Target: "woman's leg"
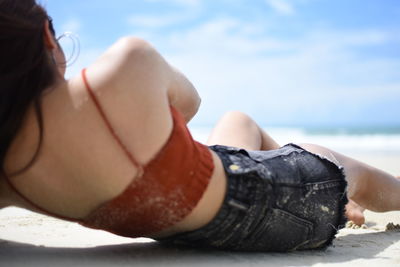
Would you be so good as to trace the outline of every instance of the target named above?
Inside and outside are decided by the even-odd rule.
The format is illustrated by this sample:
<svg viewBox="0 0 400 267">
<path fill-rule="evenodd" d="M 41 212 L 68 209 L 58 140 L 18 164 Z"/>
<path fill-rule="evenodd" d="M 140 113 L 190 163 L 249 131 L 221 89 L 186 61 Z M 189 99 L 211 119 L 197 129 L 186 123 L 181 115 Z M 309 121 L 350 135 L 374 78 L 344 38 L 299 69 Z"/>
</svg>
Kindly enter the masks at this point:
<svg viewBox="0 0 400 267">
<path fill-rule="evenodd" d="M 233 112 L 228 112 L 222 117 L 213 130 L 207 142 L 208 145 L 214 145 L 216 144 L 243 148 L 249 150 L 272 150 L 281 147 L 247 115 L 237 111 Z"/>
<path fill-rule="evenodd" d="M 348 218 L 359 225 L 363 224 L 365 219 L 363 214 L 364 208 L 380 212 L 395 210 L 400 210 L 400 179 L 373 167 L 318 145 L 302 144 L 302 147 L 311 152 L 322 155 L 344 167 L 344 169 L 348 183 L 348 195 L 350 201 L 346 208 L 346 214 Z M 221 119 L 213 131 L 207 143 L 211 145 L 217 144 L 238 147 L 250 150 L 271 150 L 281 147 L 249 117 L 241 112 L 229 112 Z"/>
<path fill-rule="evenodd" d="M 348 184 L 348 196 L 351 201 L 346 208 L 346 214 L 348 218 L 358 224 L 362 224 L 364 221 L 364 217 L 362 213 L 364 208 L 378 212 L 383 212 L 395 210 L 400 210 L 400 179 L 397 178 L 383 171 L 328 149 L 321 146 L 310 144 L 301 144 L 300 146 L 313 153 L 322 155 L 337 163 L 344 168 L 344 170 Z"/>
</svg>

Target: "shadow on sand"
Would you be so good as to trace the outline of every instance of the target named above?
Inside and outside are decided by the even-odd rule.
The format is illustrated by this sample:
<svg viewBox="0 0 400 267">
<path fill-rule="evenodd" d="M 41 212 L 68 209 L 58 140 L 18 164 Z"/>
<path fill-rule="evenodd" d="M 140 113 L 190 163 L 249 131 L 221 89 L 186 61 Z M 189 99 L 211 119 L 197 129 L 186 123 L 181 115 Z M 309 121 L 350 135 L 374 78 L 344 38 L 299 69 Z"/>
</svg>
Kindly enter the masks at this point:
<svg viewBox="0 0 400 267">
<path fill-rule="evenodd" d="M 377 233 L 351 234 L 339 237 L 334 241 L 334 245 L 323 251 L 306 251 L 287 253 L 250 253 L 209 250 L 202 250 L 191 248 L 174 247 L 163 245 L 157 242 L 141 243 L 134 243 L 119 245 L 102 246 L 91 248 L 57 248 L 36 246 L 0 240 L 0 261 L 2 266 L 44 266 L 94 266 L 98 267 L 107 266 L 234 266 L 308 266 L 318 263 L 338 263 L 351 261 L 357 259 L 372 259 L 380 258 L 379 254 L 391 245 L 400 240 L 400 232 L 375 232 Z"/>
</svg>

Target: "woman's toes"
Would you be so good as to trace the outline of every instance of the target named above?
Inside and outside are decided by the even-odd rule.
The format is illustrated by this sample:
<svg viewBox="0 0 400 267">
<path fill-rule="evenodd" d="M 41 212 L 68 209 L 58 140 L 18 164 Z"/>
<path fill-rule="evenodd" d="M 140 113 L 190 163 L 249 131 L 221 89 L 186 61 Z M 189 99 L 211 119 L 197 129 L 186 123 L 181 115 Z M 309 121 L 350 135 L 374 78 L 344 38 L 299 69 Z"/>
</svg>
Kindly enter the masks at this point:
<svg viewBox="0 0 400 267">
<path fill-rule="evenodd" d="M 361 226 L 362 225 L 365 223 L 365 218 L 363 213 L 365 209 L 353 201 L 351 199 L 348 204 L 346 206 L 346 217 L 350 220 L 354 222 L 354 224 Z"/>
</svg>

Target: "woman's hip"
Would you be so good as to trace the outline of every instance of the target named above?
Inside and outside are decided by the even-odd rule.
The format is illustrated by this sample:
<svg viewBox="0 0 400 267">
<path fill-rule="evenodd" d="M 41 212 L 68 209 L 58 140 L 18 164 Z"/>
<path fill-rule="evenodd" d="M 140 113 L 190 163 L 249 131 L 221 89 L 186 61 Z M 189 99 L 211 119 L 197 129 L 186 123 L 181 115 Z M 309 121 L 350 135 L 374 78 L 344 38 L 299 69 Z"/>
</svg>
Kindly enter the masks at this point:
<svg viewBox="0 0 400 267">
<path fill-rule="evenodd" d="M 222 205 L 218 213 L 212 221 L 200 229 L 176 235 L 165 240 L 173 243 L 205 247 L 215 247 L 223 249 L 255 251 L 288 251 L 298 249 L 323 248 L 330 244 L 340 225 L 344 224 L 344 205 L 348 202 L 345 192 L 346 184 L 342 169 L 328 160 L 306 151 L 298 146 L 290 144 L 279 149 L 268 151 L 248 151 L 236 148 L 220 146 L 209 147 L 221 158 L 227 177 L 227 191 Z"/>
</svg>

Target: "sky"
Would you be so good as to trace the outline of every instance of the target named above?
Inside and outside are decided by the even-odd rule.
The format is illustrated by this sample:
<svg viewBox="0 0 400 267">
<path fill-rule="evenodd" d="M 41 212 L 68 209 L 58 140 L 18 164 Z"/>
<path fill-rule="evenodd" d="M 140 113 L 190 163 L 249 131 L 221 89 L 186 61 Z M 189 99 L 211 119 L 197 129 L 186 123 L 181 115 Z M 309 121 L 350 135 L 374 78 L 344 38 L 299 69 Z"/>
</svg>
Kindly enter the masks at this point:
<svg viewBox="0 0 400 267">
<path fill-rule="evenodd" d="M 87 66 L 119 38 L 128 35 L 140 37 L 148 41 L 173 65 L 182 71 L 192 81 L 202 98 L 202 106 L 192 125 L 213 125 L 226 111 L 239 110 L 250 115 L 263 126 L 373 127 L 400 127 L 400 32 L 400 1 L 395 0 L 119 0 L 40 0 L 53 18 L 58 35 L 69 30 L 79 37 L 80 53 L 76 62 L 68 68 L 67 78 L 79 74 L 80 69 Z M 65 38 L 61 42 L 67 55 L 72 52 L 71 41 Z"/>
</svg>

